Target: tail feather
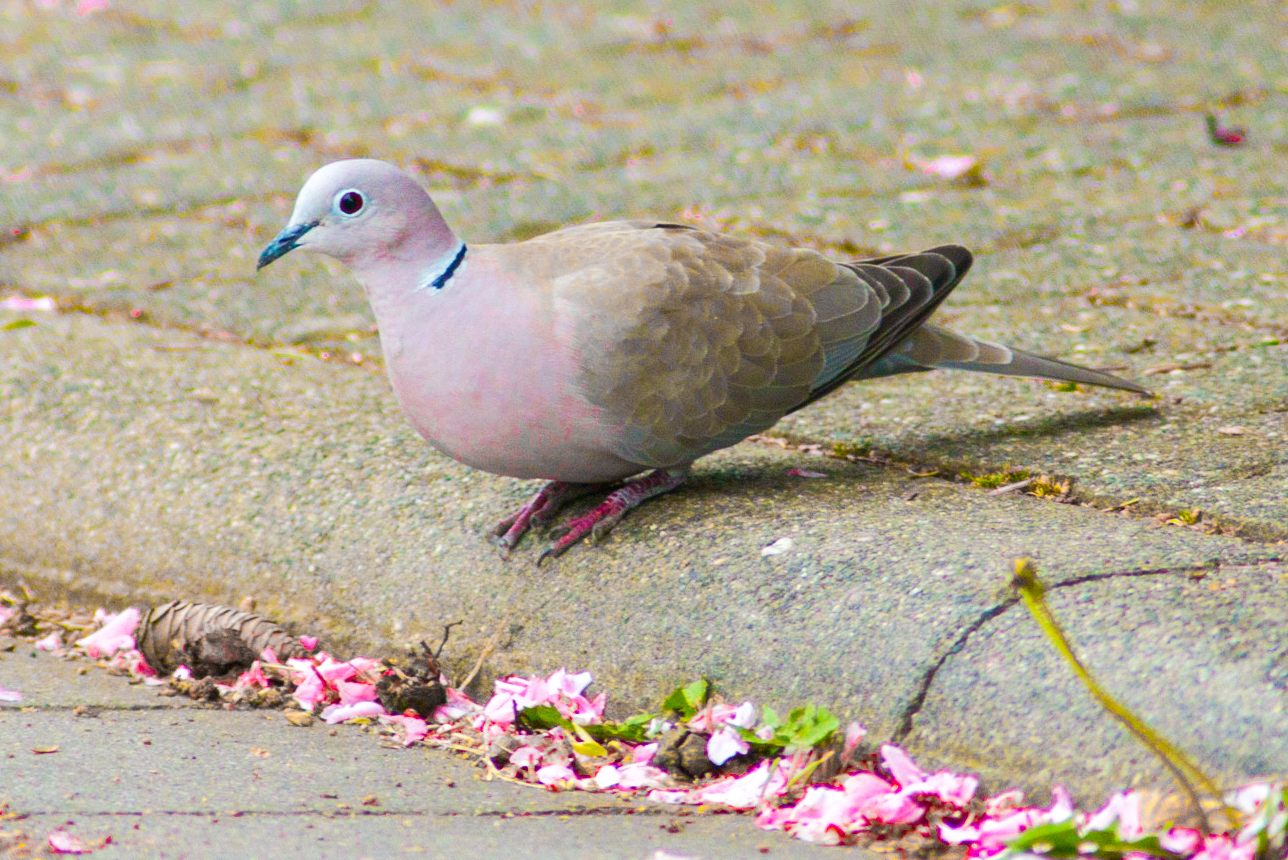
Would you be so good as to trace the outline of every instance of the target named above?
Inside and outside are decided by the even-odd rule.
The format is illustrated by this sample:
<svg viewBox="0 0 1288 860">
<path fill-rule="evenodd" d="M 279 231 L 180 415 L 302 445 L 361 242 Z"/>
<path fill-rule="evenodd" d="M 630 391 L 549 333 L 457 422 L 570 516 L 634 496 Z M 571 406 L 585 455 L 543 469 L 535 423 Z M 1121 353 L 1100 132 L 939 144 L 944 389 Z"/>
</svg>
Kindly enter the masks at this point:
<svg viewBox="0 0 1288 860">
<path fill-rule="evenodd" d="M 923 325 L 899 348 L 898 353 L 922 366 L 964 370 L 1003 375 L 1040 378 L 1078 383 L 1152 395 L 1148 389 L 1110 374 L 1055 359 L 1040 356 L 1007 346 L 958 334 L 936 326 Z"/>
</svg>

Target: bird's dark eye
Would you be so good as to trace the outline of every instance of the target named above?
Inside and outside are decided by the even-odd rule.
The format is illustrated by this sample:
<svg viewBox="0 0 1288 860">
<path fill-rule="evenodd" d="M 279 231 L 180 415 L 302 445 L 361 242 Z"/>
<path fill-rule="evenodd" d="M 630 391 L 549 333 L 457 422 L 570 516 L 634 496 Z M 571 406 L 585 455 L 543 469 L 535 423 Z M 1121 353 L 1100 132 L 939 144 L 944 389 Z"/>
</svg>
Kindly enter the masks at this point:
<svg viewBox="0 0 1288 860">
<path fill-rule="evenodd" d="M 361 211 L 365 203 L 363 196 L 357 191 L 350 190 L 341 193 L 337 200 L 337 207 L 340 212 L 346 215 L 354 215 Z"/>
</svg>

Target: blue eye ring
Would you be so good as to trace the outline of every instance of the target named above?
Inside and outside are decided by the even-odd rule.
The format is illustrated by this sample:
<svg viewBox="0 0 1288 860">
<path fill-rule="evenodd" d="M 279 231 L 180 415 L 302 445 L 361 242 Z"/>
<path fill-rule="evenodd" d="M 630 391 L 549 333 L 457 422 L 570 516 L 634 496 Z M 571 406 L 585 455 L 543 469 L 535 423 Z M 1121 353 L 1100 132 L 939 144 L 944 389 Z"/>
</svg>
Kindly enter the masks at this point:
<svg viewBox="0 0 1288 860">
<path fill-rule="evenodd" d="M 355 189 L 347 189 L 337 193 L 334 202 L 334 210 L 347 217 L 352 217 L 361 213 L 365 207 L 366 202 L 362 193 Z"/>
</svg>

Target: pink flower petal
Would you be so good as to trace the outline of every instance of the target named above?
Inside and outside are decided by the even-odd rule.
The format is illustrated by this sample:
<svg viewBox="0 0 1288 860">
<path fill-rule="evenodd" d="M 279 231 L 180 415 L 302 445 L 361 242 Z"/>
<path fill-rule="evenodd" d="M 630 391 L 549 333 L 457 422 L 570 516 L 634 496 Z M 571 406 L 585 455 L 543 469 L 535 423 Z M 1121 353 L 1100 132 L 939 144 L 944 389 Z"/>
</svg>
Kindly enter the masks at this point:
<svg viewBox="0 0 1288 860">
<path fill-rule="evenodd" d="M 926 811 L 924 807 L 902 793 L 891 793 L 874 798 L 861 806 L 861 814 L 869 821 L 873 823 L 898 824 L 912 824 L 921 821 Z"/>
<path fill-rule="evenodd" d="M 636 764 L 646 764 L 650 763 L 659 746 L 657 741 L 652 743 L 638 746 L 632 749 L 631 754 L 631 763 Z"/>
<path fill-rule="evenodd" d="M 404 742 L 404 746 L 409 746 L 423 739 L 428 733 L 428 724 L 423 720 L 409 717 L 405 717 L 404 727 L 406 731 Z"/>
<path fill-rule="evenodd" d="M 565 695 L 569 697 L 580 696 L 593 680 L 590 671 L 571 675 L 567 673 L 565 668 L 561 668 L 550 676 L 547 683 L 552 692 Z"/>
<path fill-rule="evenodd" d="M 743 728 L 750 728 L 756 724 L 757 718 L 755 706 L 749 701 L 745 701 L 737 708 L 728 723 L 736 727 Z"/>
<path fill-rule="evenodd" d="M 381 661 L 374 658 L 360 657 L 354 657 L 347 661 L 351 665 L 359 672 L 367 672 L 371 670 L 378 670 L 383 671 L 383 667 Z"/>
<path fill-rule="evenodd" d="M 932 796 L 949 805 L 964 809 L 974 797 L 979 783 L 977 776 L 961 775 L 945 770 L 930 776 L 920 782 L 903 787 L 902 793 L 909 796 Z"/>
<path fill-rule="evenodd" d="M 321 715 L 324 721 L 330 724 L 335 724 L 359 717 L 368 717 L 389 716 L 384 708 L 376 702 L 360 702 L 352 705 L 334 704 L 324 709 Z"/>
<path fill-rule="evenodd" d="M 1251 860 L 1256 855 L 1257 841 L 1253 840 L 1244 844 L 1238 844 L 1234 838 L 1224 834 L 1207 836 L 1204 841 L 1202 850 L 1193 856 L 1190 860 Z"/>
<path fill-rule="evenodd" d="M 1052 798 L 1052 805 L 1044 812 L 1044 821 L 1051 823 L 1060 823 L 1068 820 L 1074 816 L 1075 809 L 1072 796 L 1065 787 L 1059 784 L 1053 784 L 1050 790 Z"/>
<path fill-rule="evenodd" d="M 593 779 L 597 787 L 601 789 L 608 789 L 617 786 L 620 781 L 620 770 L 614 765 L 606 765 L 599 768 L 595 774 Z"/>
<path fill-rule="evenodd" d="M 925 779 L 927 774 L 915 765 L 907 753 L 897 746 L 890 744 L 884 744 L 880 750 L 883 763 L 898 785 L 902 786 Z"/>
<path fill-rule="evenodd" d="M 402 725 L 405 731 L 405 736 L 403 742 L 404 746 L 409 746 L 423 739 L 428 733 L 428 724 L 422 719 L 405 715 L 393 715 L 389 716 L 383 716 L 379 719 L 384 723 L 396 723 Z"/>
<path fill-rule="evenodd" d="M 606 692 L 602 692 L 590 700 L 590 706 L 596 715 L 598 720 L 602 721 L 603 715 L 606 707 L 607 697 Z"/>
<path fill-rule="evenodd" d="M 1185 827 L 1172 827 L 1166 832 L 1160 835 L 1160 845 L 1163 849 L 1179 855 L 1186 856 L 1196 853 L 1204 841 L 1202 833 L 1197 829 Z"/>
<path fill-rule="evenodd" d="M 523 693 L 519 696 L 521 709 L 537 705 L 553 703 L 557 696 L 557 692 L 545 679 L 538 677 L 529 678 Z"/>
<path fill-rule="evenodd" d="M 866 728 L 856 721 L 852 721 L 847 727 L 843 749 L 843 756 L 849 756 L 858 747 L 867 733 Z"/>
<path fill-rule="evenodd" d="M 64 830 L 58 829 L 50 833 L 47 840 L 50 847 L 54 853 L 63 854 L 84 854 L 91 853 L 94 849 L 89 847 L 84 841 Z"/>
<path fill-rule="evenodd" d="M 846 795 L 856 802 L 861 803 L 866 803 L 880 797 L 897 792 L 895 787 L 890 783 L 871 773 L 862 772 L 846 776 L 841 779 L 841 786 Z"/>
<path fill-rule="evenodd" d="M 132 676 L 144 678 L 154 677 L 157 673 L 146 662 L 141 652 L 136 649 L 132 648 L 126 651 L 118 652 L 109 665 L 120 668 L 125 668 Z"/>
<path fill-rule="evenodd" d="M 480 710 L 479 705 L 458 690 L 446 686 L 447 703 L 434 710 L 432 717 L 433 721 L 440 723 L 450 722 L 463 716 Z"/>
<path fill-rule="evenodd" d="M 517 717 L 517 712 L 521 709 L 514 694 L 507 692 L 497 692 L 483 708 L 483 718 L 492 722 L 507 725 L 513 723 Z"/>
<path fill-rule="evenodd" d="M 721 803 L 739 809 L 750 809 L 758 806 L 764 800 L 778 795 L 786 786 L 786 780 L 777 764 L 771 767 L 770 762 L 764 761 L 741 777 L 723 779 L 690 793 L 698 799 L 688 802 L 707 803 Z"/>
<path fill-rule="evenodd" d="M 315 673 L 311 672 L 296 682 L 297 686 L 293 694 L 294 699 L 306 710 L 312 711 L 316 705 L 327 699 L 327 692 L 322 678 Z"/>
<path fill-rule="evenodd" d="M 529 745 L 525 745 L 517 748 L 510 753 L 509 763 L 521 767 L 536 767 L 542 762 L 544 755 L 543 751 L 536 747 Z"/>
<path fill-rule="evenodd" d="M 828 473 L 816 471 L 797 468 L 788 469 L 787 475 L 792 477 L 811 478 L 826 478 Z"/>
<path fill-rule="evenodd" d="M 51 297 L 47 296 L 34 299 L 16 296 L 0 300 L 0 308 L 18 311 L 35 311 L 48 312 L 56 309 L 56 301 Z M 5 619 L 0 618 L 0 623 Z"/>
<path fill-rule="evenodd" d="M 267 647 L 261 650 L 260 659 L 263 663 L 276 664 L 281 663 L 274 649 Z"/>
<path fill-rule="evenodd" d="M 237 680 L 233 686 L 234 689 L 241 689 L 258 687 L 267 688 L 272 685 L 268 678 L 264 675 L 261 665 L 259 661 L 254 661 L 249 671 L 240 674 Z"/>
<path fill-rule="evenodd" d="M 371 684 L 342 681 L 337 681 L 335 686 L 340 696 L 340 702 L 346 705 L 376 701 L 378 697 L 375 686 Z"/>
<path fill-rule="evenodd" d="M 516 695 L 524 693 L 528 688 L 528 684 L 527 679 L 520 678 L 519 676 L 509 676 L 505 678 L 499 678 L 494 681 L 494 689 L 496 693 L 508 693 Z"/>
<path fill-rule="evenodd" d="M 576 773 L 569 767 L 565 765 L 551 764 L 537 770 L 536 775 L 538 781 L 545 785 L 556 785 L 561 783 L 575 781 Z"/>
<path fill-rule="evenodd" d="M 137 608 L 131 607 L 115 615 L 105 615 L 105 625 L 96 632 L 77 641 L 76 645 L 86 650 L 92 658 L 97 658 L 100 654 L 110 655 L 119 650 L 136 648 L 133 634 L 142 616 Z"/>
<path fill-rule="evenodd" d="M 713 764 L 720 766 L 735 756 L 745 754 L 750 750 L 749 744 L 731 728 L 722 728 L 711 735 L 706 746 L 707 757 Z"/>
<path fill-rule="evenodd" d="M 1139 795 L 1135 791 L 1127 790 L 1113 794 L 1103 807 L 1088 818 L 1084 828 L 1090 831 L 1113 829 L 1116 822 L 1116 831 L 1125 840 L 1133 840 L 1139 838 L 1143 833 Z"/>
<path fill-rule="evenodd" d="M 619 767 L 618 787 L 625 789 L 650 788 L 655 788 L 668 785 L 671 781 L 667 772 L 651 765 L 640 763 L 633 763 Z"/>
<path fill-rule="evenodd" d="M 810 786 L 801 801 L 794 805 L 768 810 L 757 817 L 756 824 L 763 829 L 775 829 L 784 830 L 801 840 L 817 844 L 836 845 L 843 841 L 849 833 L 859 830 L 866 826 L 866 822 L 851 799 L 843 792 L 828 786 Z"/>
<path fill-rule="evenodd" d="M 955 179 L 965 175 L 977 167 L 978 162 L 975 157 L 968 155 L 960 155 L 950 156 L 946 155 L 934 158 L 927 161 L 915 162 L 915 165 L 925 173 L 947 179 Z"/>
<path fill-rule="evenodd" d="M 56 631 L 37 641 L 34 646 L 37 650 L 53 651 L 62 647 L 63 643 L 59 634 Z"/>
<path fill-rule="evenodd" d="M 23 695 L 18 691 L 8 689 L 0 685 L 0 702 L 19 702 L 23 701 Z"/>
<path fill-rule="evenodd" d="M 318 639 L 314 636 L 300 636 L 298 641 L 302 647 L 309 651 L 315 650 L 318 646 Z"/>
<path fill-rule="evenodd" d="M 358 672 L 357 667 L 350 662 L 341 662 L 327 656 L 317 667 L 317 671 L 327 683 L 333 684 L 339 681 L 347 680 L 355 676 Z"/>
<path fill-rule="evenodd" d="M 297 684 L 303 676 L 315 675 L 315 665 L 313 661 L 308 659 L 291 658 L 286 661 L 286 665 L 295 673 L 294 679 Z"/>
</svg>

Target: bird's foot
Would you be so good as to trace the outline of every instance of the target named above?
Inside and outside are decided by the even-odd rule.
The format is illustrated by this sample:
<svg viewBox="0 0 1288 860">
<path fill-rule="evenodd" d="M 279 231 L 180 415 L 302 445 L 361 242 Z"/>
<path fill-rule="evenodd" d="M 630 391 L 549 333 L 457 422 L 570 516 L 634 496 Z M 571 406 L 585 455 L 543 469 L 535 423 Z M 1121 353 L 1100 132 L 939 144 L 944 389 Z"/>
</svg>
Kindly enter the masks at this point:
<svg viewBox="0 0 1288 860">
<path fill-rule="evenodd" d="M 574 544 L 589 535 L 596 541 L 603 537 L 631 510 L 650 498 L 669 492 L 684 483 L 688 476 L 688 468 L 678 469 L 658 469 L 610 493 L 602 503 L 588 513 L 571 519 L 556 527 L 555 531 L 562 534 L 538 558 L 538 566 L 549 557 L 557 557 Z"/>
<path fill-rule="evenodd" d="M 506 552 L 513 550 L 530 528 L 543 526 L 551 522 L 561 507 L 570 501 L 593 491 L 606 489 L 613 484 L 582 484 L 553 481 L 545 485 L 521 508 L 498 523 L 494 530 L 495 542 Z"/>
</svg>

